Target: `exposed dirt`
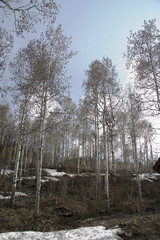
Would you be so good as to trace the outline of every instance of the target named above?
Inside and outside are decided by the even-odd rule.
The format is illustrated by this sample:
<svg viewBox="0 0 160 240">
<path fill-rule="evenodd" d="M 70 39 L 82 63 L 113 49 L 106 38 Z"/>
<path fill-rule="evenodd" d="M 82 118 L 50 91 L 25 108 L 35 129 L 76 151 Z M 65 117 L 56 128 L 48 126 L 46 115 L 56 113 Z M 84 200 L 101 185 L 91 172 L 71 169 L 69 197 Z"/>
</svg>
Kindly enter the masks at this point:
<svg viewBox="0 0 160 240">
<path fill-rule="evenodd" d="M 119 175 L 116 182 L 112 182 L 110 178 L 110 201 L 111 205 L 110 212 L 106 214 L 104 187 L 104 178 L 103 176 L 101 186 L 98 197 L 96 194 L 95 178 L 92 174 L 87 176 L 79 176 L 73 177 L 63 176 L 59 181 L 55 182 L 51 181 L 42 183 L 41 195 L 40 212 L 39 218 L 34 217 L 35 193 L 35 180 L 23 180 L 22 182 L 20 191 L 26 193 L 29 197 L 17 197 L 14 207 L 10 207 L 10 200 L 0 200 L 0 232 L 21 231 L 29 231 L 33 230 L 38 231 L 51 231 L 81 227 L 103 225 L 108 229 L 118 227 L 122 228 L 126 234 L 120 236 L 124 239 L 137 239 L 156 240 L 160 239 L 160 178 L 152 182 L 146 181 L 142 181 L 143 202 L 139 203 L 137 191 L 137 187 L 132 175 Z M 3 178 L 0 178 L 0 191 L 7 196 L 11 189 L 12 174 Z M 29 172 L 27 176 L 33 176 L 33 172 Z"/>
</svg>

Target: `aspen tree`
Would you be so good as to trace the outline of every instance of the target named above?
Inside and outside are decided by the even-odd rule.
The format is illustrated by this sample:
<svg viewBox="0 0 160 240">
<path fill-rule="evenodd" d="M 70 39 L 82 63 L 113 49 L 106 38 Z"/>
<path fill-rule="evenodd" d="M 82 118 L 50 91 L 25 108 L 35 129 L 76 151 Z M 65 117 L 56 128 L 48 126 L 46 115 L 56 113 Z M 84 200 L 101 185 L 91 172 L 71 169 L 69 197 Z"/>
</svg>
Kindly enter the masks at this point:
<svg viewBox="0 0 160 240">
<path fill-rule="evenodd" d="M 45 131 L 46 119 L 48 112 L 48 104 L 54 101 L 60 101 L 60 97 L 64 95 L 68 87 L 67 78 L 65 74 L 66 72 L 65 68 L 68 61 L 75 53 L 69 51 L 69 47 L 71 43 L 71 39 L 64 36 L 62 32 L 61 25 L 59 25 L 56 30 L 52 28 L 47 29 L 45 35 L 46 36 L 42 35 L 40 40 L 34 42 L 35 49 L 38 49 L 39 52 L 37 58 L 34 70 L 34 79 L 38 86 L 37 90 L 35 94 L 40 106 L 39 127 L 39 156 L 37 161 L 36 174 L 37 180 L 36 191 L 35 212 L 36 216 L 39 216 L 40 199 L 41 181 L 41 175 L 43 158 L 43 154 Z"/>
<path fill-rule="evenodd" d="M 6 69 L 7 62 L 8 60 L 8 56 L 12 49 L 13 45 L 13 36 L 4 29 L 3 30 L 0 26 L 0 77 L 2 77 L 5 69 Z M 1 87 L 0 89 L 1 91 Z"/>
<path fill-rule="evenodd" d="M 117 98 L 119 93 L 119 86 L 117 80 L 117 73 L 114 66 L 113 67 L 112 61 L 108 58 L 103 58 L 102 61 L 95 60 L 89 67 L 89 70 L 86 72 L 87 78 L 86 82 L 84 82 L 85 90 L 90 99 L 90 103 L 94 110 L 93 114 L 94 118 L 95 143 L 95 158 L 96 162 L 95 169 L 97 182 L 97 186 L 99 186 L 100 182 L 100 146 L 99 142 L 100 136 L 100 128 L 102 125 L 103 131 L 102 137 L 103 141 L 103 152 L 105 164 L 105 180 L 106 186 L 105 184 L 106 200 L 106 210 L 109 211 L 110 204 L 109 203 L 109 183 L 108 178 L 109 170 L 108 166 L 109 156 L 109 152 L 108 150 L 108 155 L 106 149 L 110 150 L 109 149 L 108 141 L 110 141 L 112 161 L 113 171 L 114 178 L 116 174 L 116 163 L 114 153 L 114 138 L 115 118 L 116 106 L 118 102 Z"/>
<path fill-rule="evenodd" d="M 107 156 L 107 140 L 106 135 L 107 137 L 106 122 L 106 118 L 105 120 L 106 114 L 106 99 L 104 96 L 104 104 L 103 121 L 103 143 L 104 147 L 103 151 L 104 153 L 105 169 L 105 188 L 106 204 L 106 211 L 109 212 L 110 210 L 110 206 L 109 189 L 109 156 Z M 109 151 L 108 152 L 109 154 Z"/>
<path fill-rule="evenodd" d="M 152 125 L 149 121 L 145 120 L 142 120 L 139 124 L 140 139 L 141 138 L 142 138 L 144 147 L 144 164 L 146 168 L 147 171 L 149 171 L 149 161 L 150 160 L 152 159 L 152 152 L 150 158 L 149 160 L 149 157 L 149 146 L 151 146 L 154 134 L 154 131 Z"/>
<path fill-rule="evenodd" d="M 47 20 L 48 24 L 53 24 L 55 21 L 56 15 L 58 11 L 58 5 L 54 2 L 56 1 L 44 0 L 46 1 L 40 0 L 31 0 L 33 1 L 27 0 L 18 0 L 20 1 L 12 0 L 13 1 L 0 0 L 0 11 L 2 22 L 9 23 L 13 22 L 13 26 L 12 24 L 10 24 L 12 28 L 18 36 L 24 34 L 24 32 L 35 32 L 37 23 L 45 24 Z"/>
<path fill-rule="evenodd" d="M 5 169 L 9 166 L 11 158 L 12 148 L 13 138 L 15 125 L 12 114 L 11 115 L 9 104 L 5 101 L 3 102 L 2 100 L 2 105 L 0 105 L 0 144 L 0 169 L 3 169 L 2 176 L 2 180 L 5 173 Z M 9 155 L 8 153 L 9 150 Z"/>
<path fill-rule="evenodd" d="M 26 107 L 22 108 L 22 113 L 20 117 L 19 130 L 18 148 L 18 149 L 16 157 L 16 160 L 14 169 L 14 173 L 12 183 L 12 188 L 11 201 L 10 201 L 12 205 L 15 203 L 15 194 L 17 186 L 18 177 L 18 173 L 20 161 L 20 158 L 22 150 L 22 145 L 24 133 L 25 116 L 25 108 Z"/>
<path fill-rule="evenodd" d="M 44 141 L 45 131 L 44 133 L 45 128 L 45 124 L 47 109 L 47 94 L 49 81 L 51 68 L 51 63 L 52 51 L 53 51 L 51 47 L 48 67 L 47 74 L 47 78 L 45 84 L 44 86 L 43 84 L 43 90 L 41 100 L 40 120 L 39 127 L 39 156 L 37 161 L 36 172 L 36 182 L 37 180 L 36 187 L 36 195 L 35 208 L 35 212 L 36 216 L 39 216 L 40 197 L 41 183 L 41 177 L 42 165 L 43 153 Z"/>
<path fill-rule="evenodd" d="M 109 140 L 111 148 L 112 166 L 112 171 L 114 178 L 115 181 L 116 177 L 116 164 L 114 150 L 114 133 L 116 114 L 117 108 L 116 106 L 118 101 L 119 87 L 117 80 L 117 73 L 114 66 L 113 67 L 112 61 L 108 58 L 103 58 L 102 60 L 101 73 L 100 90 L 100 95 L 103 101 L 103 105 L 101 106 L 102 110 L 103 124 L 102 122 L 103 128 L 103 136 L 105 167 L 105 183 L 106 205 L 106 210 L 108 213 L 110 209 L 109 194 L 109 182 L 108 178 L 109 172 L 109 148 L 108 151 L 108 157 L 107 154 L 107 143 Z"/>
<path fill-rule="evenodd" d="M 130 132 L 130 134 L 132 142 L 133 158 L 135 165 L 136 182 L 137 182 L 139 198 L 140 202 L 142 201 L 142 197 L 141 182 L 139 176 L 139 161 L 137 148 L 138 130 L 138 125 L 142 117 L 142 105 L 140 97 L 135 91 L 133 88 L 133 91 L 130 85 L 128 88 L 128 99 L 127 103 L 128 111 L 128 124 Z"/>
<path fill-rule="evenodd" d="M 134 33 L 131 31 L 128 39 L 127 52 L 126 56 L 127 58 L 126 65 L 129 70 L 130 67 L 135 74 L 135 84 L 138 89 L 141 90 L 142 95 L 146 104 L 145 108 L 148 112 L 153 113 L 153 110 L 160 112 L 160 30 L 156 26 L 156 18 L 148 21 L 144 21 L 144 24 L 142 29 Z"/>
<path fill-rule="evenodd" d="M 0 0 L 0 13 L 1 17 L 0 38 L 0 77 L 6 68 L 9 55 L 14 45 L 14 40 L 15 36 L 24 37 L 26 33 L 31 32 L 36 32 L 36 28 L 39 23 L 43 25 L 47 23 L 47 24 L 52 26 L 56 19 L 56 16 L 58 12 L 59 7 L 54 1 L 46 0 L 45 1 L 41 0 L 18 0 L 20 1 L 12 0 L 13 1 Z M 6 24 L 7 25 L 8 32 L 5 28 Z"/>
<path fill-rule="evenodd" d="M 124 171 L 127 171 L 128 160 L 127 147 L 127 140 L 126 142 L 127 138 L 127 114 L 125 110 L 125 109 L 121 109 L 123 110 L 120 112 L 119 111 L 118 118 L 118 132 L 120 136 L 121 145 L 122 151 L 122 157 L 124 165 Z M 121 107 L 123 108 L 124 106 L 124 101 L 122 101 L 123 106 Z"/>
<path fill-rule="evenodd" d="M 15 202 L 15 193 L 17 185 L 18 177 L 18 171 L 19 171 L 19 181 L 21 180 L 22 168 L 19 169 L 20 165 L 20 160 L 21 162 L 21 168 L 22 167 L 23 163 L 23 158 L 24 142 L 25 136 L 27 133 L 25 125 L 26 125 L 28 115 L 29 111 L 29 107 L 33 106 L 31 103 L 31 97 L 33 96 L 34 86 L 34 82 L 32 77 L 33 71 L 32 73 L 33 56 L 30 55 L 30 49 L 28 45 L 26 48 L 24 48 L 18 52 L 15 56 L 13 60 L 10 64 L 11 79 L 13 83 L 12 91 L 12 95 L 14 99 L 15 105 L 17 106 L 16 110 L 19 119 L 19 123 L 18 130 L 19 130 L 18 137 L 18 148 L 16 156 L 15 166 L 13 179 L 12 186 L 12 191 L 11 204 L 13 205 Z"/>
<path fill-rule="evenodd" d="M 86 145 L 90 145 L 89 147 L 91 150 L 91 144 L 93 144 L 93 137 L 95 137 L 95 134 L 93 134 L 93 127 L 92 123 L 94 122 L 91 109 L 90 104 L 88 101 L 90 101 L 87 95 L 86 97 L 79 102 L 79 106 L 77 116 L 79 132 L 78 140 L 79 142 L 79 153 L 80 153 L 79 157 L 82 156 L 83 160 L 87 161 L 86 160 L 88 156 L 88 155 L 86 152 Z M 94 154 L 94 152 L 90 152 L 90 161 Z M 80 160 L 78 157 L 78 165 L 79 167 Z"/>
<path fill-rule="evenodd" d="M 100 189 L 101 177 L 100 172 L 101 166 L 100 161 L 100 157 L 99 138 L 99 107 L 99 99 L 100 101 L 99 94 L 99 80 L 100 82 L 99 74 L 100 70 L 99 65 L 101 65 L 100 61 L 96 60 L 90 64 L 89 69 L 90 70 L 86 71 L 87 80 L 83 84 L 85 88 L 86 96 L 88 95 L 88 101 L 92 106 L 93 108 L 92 113 L 93 111 L 94 121 L 94 125 L 95 143 L 95 166 L 96 182 L 96 186 L 97 190 Z"/>
<path fill-rule="evenodd" d="M 60 105 L 62 113 L 61 118 L 61 126 L 62 146 L 61 156 L 62 160 L 61 162 L 63 167 L 64 163 L 65 155 L 66 143 L 69 139 L 67 140 L 68 137 L 70 137 L 70 134 L 73 134 L 75 129 L 75 134 L 77 134 L 77 129 L 75 125 L 77 109 L 75 104 L 69 96 L 65 96 L 61 102 L 61 105 Z"/>
<path fill-rule="evenodd" d="M 112 172 L 114 180 L 116 179 L 116 162 L 114 150 L 115 130 L 116 121 L 116 117 L 118 109 L 119 83 L 118 85 L 117 78 L 117 74 L 116 70 L 114 65 L 113 67 L 112 61 L 108 58 L 103 58 L 102 61 L 100 83 L 100 97 L 103 101 L 101 104 L 102 113 L 105 114 L 105 124 L 107 129 L 106 134 L 108 133 L 107 137 L 107 141 L 109 141 L 110 145 L 111 152 L 112 166 Z"/>
</svg>

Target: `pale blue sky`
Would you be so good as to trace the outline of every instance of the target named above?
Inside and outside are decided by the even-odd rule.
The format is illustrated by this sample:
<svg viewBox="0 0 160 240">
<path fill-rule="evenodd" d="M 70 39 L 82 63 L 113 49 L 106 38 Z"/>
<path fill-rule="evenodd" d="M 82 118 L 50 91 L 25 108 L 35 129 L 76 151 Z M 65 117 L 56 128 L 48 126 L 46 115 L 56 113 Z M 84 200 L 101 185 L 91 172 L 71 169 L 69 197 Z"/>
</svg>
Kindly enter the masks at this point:
<svg viewBox="0 0 160 240">
<path fill-rule="evenodd" d="M 57 17 L 57 23 L 61 23 L 65 34 L 73 37 L 71 48 L 79 53 L 69 62 L 68 71 L 72 78 L 71 81 L 72 88 L 71 89 L 71 96 L 76 103 L 83 94 L 81 87 L 83 81 L 85 77 L 84 73 L 88 68 L 91 62 L 97 59 L 101 60 L 103 56 L 111 58 L 111 59 L 119 74 L 119 78 L 121 82 L 125 82 L 128 74 L 125 68 L 125 60 L 122 53 L 126 51 L 127 41 L 131 28 L 134 32 L 142 28 L 144 20 L 149 20 L 155 18 L 157 19 L 157 25 L 160 29 L 160 0 L 56 0 L 61 4 L 60 12 Z"/>
</svg>

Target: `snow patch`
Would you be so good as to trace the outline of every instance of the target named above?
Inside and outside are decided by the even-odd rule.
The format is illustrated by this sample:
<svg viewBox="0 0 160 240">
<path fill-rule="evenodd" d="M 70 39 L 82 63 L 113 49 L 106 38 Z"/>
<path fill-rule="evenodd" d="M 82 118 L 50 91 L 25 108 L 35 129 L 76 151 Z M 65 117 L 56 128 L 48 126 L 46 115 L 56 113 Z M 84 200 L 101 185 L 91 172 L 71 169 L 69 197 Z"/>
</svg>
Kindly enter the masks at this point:
<svg viewBox="0 0 160 240">
<path fill-rule="evenodd" d="M 19 232 L 1 233 L 0 236 L 0 240 L 48 240 L 96 240 L 123 240 L 117 235 L 122 232 L 121 229 L 114 229 L 106 230 L 105 227 L 101 226 L 96 226 L 98 227 L 89 227 L 81 228 L 70 230 L 66 230 L 54 232 L 28 232 Z"/>
<path fill-rule="evenodd" d="M 47 174 L 53 177 L 61 177 L 65 175 L 68 175 L 64 172 L 57 172 L 57 170 L 55 169 L 43 169 Z"/>
<path fill-rule="evenodd" d="M 49 180 L 54 181 L 60 181 L 58 178 L 54 177 L 45 177 L 49 182 Z"/>
<path fill-rule="evenodd" d="M 154 182 L 152 181 L 158 179 L 159 176 L 160 178 L 160 174 L 158 173 L 142 173 L 144 174 L 139 174 L 139 179 L 142 180 L 146 180 L 152 182 Z M 136 177 L 134 177 L 134 180 L 136 180 Z"/>
<path fill-rule="evenodd" d="M 12 173 L 14 173 L 14 171 L 13 170 L 5 169 L 5 172 L 4 171 L 4 169 L 1 169 L 0 173 L 3 174 L 3 171 L 4 173 L 4 175 L 8 175 Z"/>
<path fill-rule="evenodd" d="M 21 196 L 28 196 L 28 195 L 22 192 L 15 192 L 15 195 L 16 197 Z"/>
<path fill-rule="evenodd" d="M 92 176 L 90 175 L 94 176 L 96 174 L 88 173 L 77 174 L 79 173 L 75 174 L 69 174 L 65 172 L 57 172 L 57 169 L 50 169 L 44 168 L 46 169 L 42 169 L 49 175 L 55 177 L 61 177 L 65 175 L 66 176 L 72 177 L 81 176 L 79 177 L 84 176 Z M 100 175 L 104 175 L 106 174 L 102 174 Z"/>
<path fill-rule="evenodd" d="M 28 196 L 28 195 L 22 192 L 15 192 L 15 197 L 24 196 Z M 11 199 L 11 196 L 6 196 L 0 195 L 0 199 Z M 8 194 L 12 194 L 10 193 L 12 192 L 8 193 Z M 2 191 L 1 193 L 3 193 Z"/>
<path fill-rule="evenodd" d="M 44 183 L 50 181 L 47 179 L 41 179 L 41 183 Z"/>
<path fill-rule="evenodd" d="M 12 197 L 10 196 L 6 196 L 0 195 L 0 199 L 10 199 Z"/>
</svg>

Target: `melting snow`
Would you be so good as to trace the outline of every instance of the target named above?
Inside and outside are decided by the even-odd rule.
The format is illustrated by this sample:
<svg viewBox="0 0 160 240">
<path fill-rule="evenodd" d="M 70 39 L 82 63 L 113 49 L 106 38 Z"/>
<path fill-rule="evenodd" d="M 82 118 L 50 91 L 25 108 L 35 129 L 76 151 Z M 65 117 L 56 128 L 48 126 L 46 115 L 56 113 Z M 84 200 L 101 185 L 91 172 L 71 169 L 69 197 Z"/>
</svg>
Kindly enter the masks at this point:
<svg viewBox="0 0 160 240">
<path fill-rule="evenodd" d="M 67 230 L 52 232 L 19 232 L 1 233 L 0 236 L 0 240 L 85 240 L 119 240 L 123 239 L 119 237 L 118 234 L 122 232 L 121 229 L 117 229 L 105 230 L 105 227 L 101 226 L 96 226 L 98 227 L 88 227 L 75 229 L 71 230 Z"/>
<path fill-rule="evenodd" d="M 10 199 L 12 197 L 10 196 L 6 196 L 0 195 L 0 199 Z"/>
<path fill-rule="evenodd" d="M 15 192 L 15 196 L 17 197 L 22 196 L 28 196 L 28 195 L 22 192 Z M 11 196 L 6 196 L 0 195 L 0 199 L 11 199 Z M 7 193 L 10 194 L 12 193 Z M 2 191 L 1 193 L 3 193 Z"/>
<path fill-rule="evenodd" d="M 152 182 L 154 181 L 152 180 L 158 179 L 158 178 L 160 175 L 159 173 L 142 173 L 144 174 L 139 174 L 139 175 L 140 180 L 146 180 Z M 137 177 L 134 177 L 134 181 L 136 178 Z"/>
<path fill-rule="evenodd" d="M 4 175 L 9 175 L 10 173 L 14 173 L 14 171 L 12 170 L 5 169 L 5 172 L 4 171 L 4 169 L 1 169 L 0 173 L 3 174 L 3 171 L 4 173 Z"/>
<path fill-rule="evenodd" d="M 57 172 L 57 170 L 55 169 L 46 169 L 45 167 L 44 171 L 49 175 L 55 177 L 60 177 L 66 175 L 68 175 L 64 172 Z"/>
<path fill-rule="evenodd" d="M 45 177 L 49 182 L 49 180 L 54 181 L 61 181 L 57 178 L 53 177 Z"/>
<path fill-rule="evenodd" d="M 57 172 L 57 169 L 48 169 L 44 168 L 43 170 L 49 175 L 55 177 L 61 177 L 65 175 L 66 176 L 72 177 L 79 176 L 89 176 L 93 175 L 93 176 L 96 174 L 89 173 L 75 174 L 70 174 L 63 172 Z M 103 175 L 102 173 L 101 175 Z"/>
<path fill-rule="evenodd" d="M 28 196 L 28 195 L 22 192 L 15 192 L 15 196 Z"/>
</svg>

